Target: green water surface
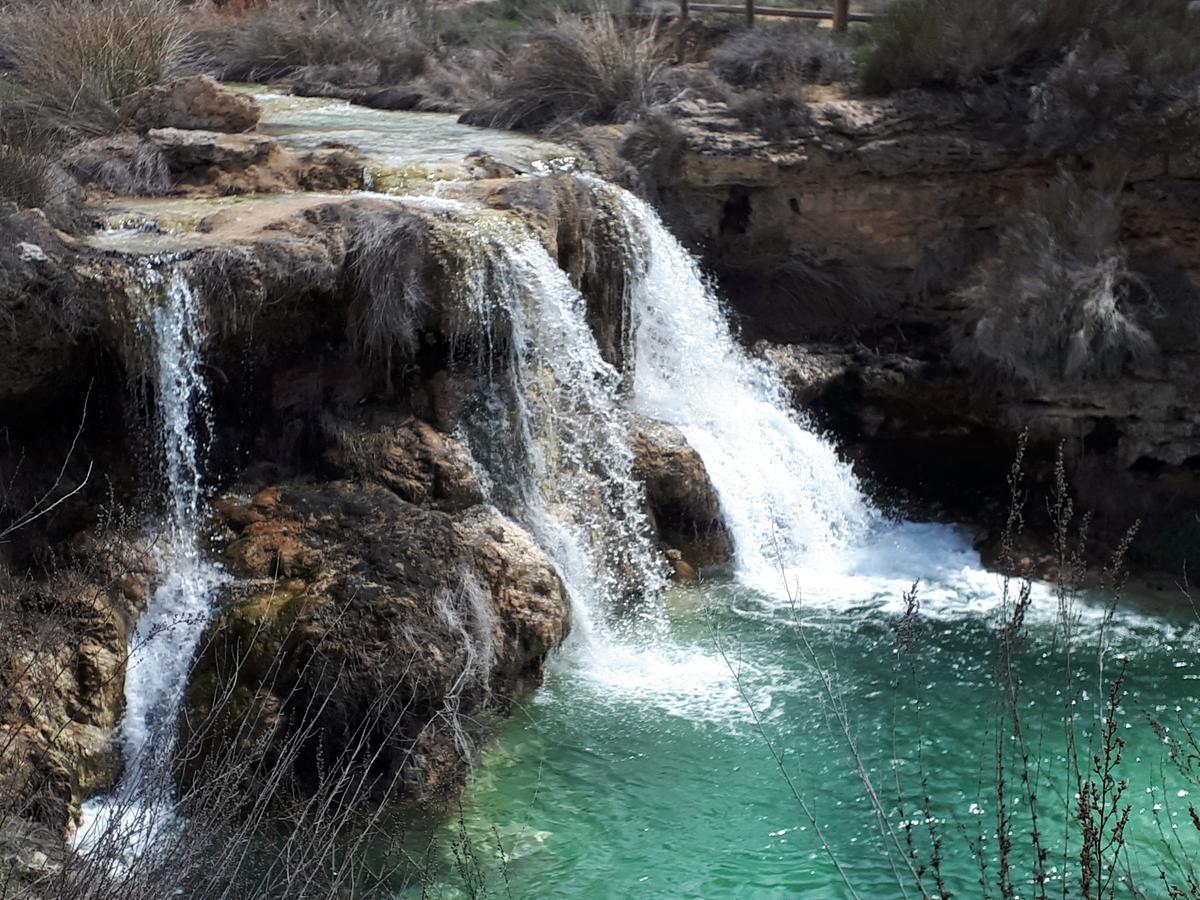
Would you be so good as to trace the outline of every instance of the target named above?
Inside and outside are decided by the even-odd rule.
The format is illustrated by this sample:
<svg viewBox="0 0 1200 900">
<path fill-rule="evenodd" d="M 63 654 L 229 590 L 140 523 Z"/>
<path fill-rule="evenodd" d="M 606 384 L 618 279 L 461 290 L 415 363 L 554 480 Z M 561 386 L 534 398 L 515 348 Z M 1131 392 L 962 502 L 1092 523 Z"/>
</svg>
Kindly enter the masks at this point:
<svg viewBox="0 0 1200 900">
<path fill-rule="evenodd" d="M 441 868 L 426 895 L 468 895 L 451 847 L 468 845 L 481 865 L 475 894 L 524 897 L 851 897 L 883 897 L 922 896 L 906 860 L 911 833 L 917 871 L 936 896 L 930 861 L 930 819 L 941 841 L 946 887 L 959 897 L 995 896 L 999 874 L 996 782 L 998 729 L 1011 780 L 1013 880 L 1019 896 L 1035 896 L 1030 815 L 1017 778 L 1020 756 L 1004 707 L 997 704 L 995 614 L 920 617 L 912 650 L 897 653 L 896 615 L 877 612 L 878 605 L 825 611 L 794 610 L 731 582 L 673 589 L 666 635 L 568 646 L 538 694 L 519 708 L 476 766 L 457 821 L 441 826 Z M 1200 835 L 1188 815 L 1200 791 L 1173 766 L 1151 719 L 1178 729 L 1178 717 L 1197 721 L 1200 682 L 1193 617 L 1128 604 L 1108 631 L 1103 682 L 1099 673 L 1097 611 L 1081 604 L 1088 621 L 1077 626 L 1070 661 L 1053 613 L 1040 608 L 1017 660 L 1021 712 L 1047 857 L 1048 894 L 1078 895 L 1078 828 L 1064 857 L 1065 823 L 1076 814 L 1064 717 L 1071 708 L 1083 765 L 1097 741 L 1095 722 L 1113 679 L 1124 665 L 1116 732 L 1125 743 L 1119 777 L 1129 781 L 1118 806 L 1131 805 L 1123 863 L 1147 896 L 1166 896 L 1157 868 L 1174 874 L 1200 854 Z M 851 732 L 896 843 L 884 837 L 834 710 L 844 707 Z M 844 881 L 772 756 L 769 739 L 845 873 Z M 834 682 L 833 698 L 825 689 L 814 656 Z"/>
</svg>

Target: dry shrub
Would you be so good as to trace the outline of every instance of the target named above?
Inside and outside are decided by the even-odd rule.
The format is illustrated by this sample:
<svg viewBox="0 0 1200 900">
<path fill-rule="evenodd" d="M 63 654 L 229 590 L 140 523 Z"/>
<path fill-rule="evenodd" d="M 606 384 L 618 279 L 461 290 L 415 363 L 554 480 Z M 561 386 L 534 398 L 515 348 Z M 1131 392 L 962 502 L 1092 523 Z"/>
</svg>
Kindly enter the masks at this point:
<svg viewBox="0 0 1200 900">
<path fill-rule="evenodd" d="M 1048 69 L 1064 61 L 1073 51 L 1084 71 L 1098 64 L 1098 57 L 1112 57 L 1094 93 L 1121 95 L 1139 82 L 1159 94 L 1196 81 L 1200 19 L 1185 0 L 1016 0 L 1000 3 L 989 0 L 896 0 L 873 26 L 861 73 L 862 87 L 872 94 L 925 85 L 966 86 L 980 79 L 1004 76 L 1040 80 Z M 1114 75 L 1129 84 L 1117 84 Z"/>
<path fill-rule="evenodd" d="M 1116 375 L 1128 364 L 1147 361 L 1158 352 L 1144 321 L 1154 314 L 1154 304 L 1142 282 L 1127 269 L 1125 253 L 1119 244 L 1119 207 L 1116 195 L 1082 187 L 1064 175 L 1047 191 L 1034 197 L 1031 210 L 1001 235 L 996 253 L 981 265 L 962 295 L 969 309 L 967 337 L 956 345 L 956 355 L 967 364 L 982 365 L 1001 377 L 1033 385 Z"/>
<path fill-rule="evenodd" d="M 54 183 L 51 163 L 44 154 L 21 144 L 4 141 L 0 146 L 0 199 L 11 201 L 21 208 L 39 208 L 45 205 L 54 190 Z"/>
<path fill-rule="evenodd" d="M 871 28 L 871 43 L 865 56 L 861 77 L 863 87 L 872 94 L 928 84 L 960 85 L 987 73 L 1034 63 L 1043 58 L 1060 54 L 1089 23 L 1097 8 L 1125 0 L 1097 3 L 1092 0 L 1014 0 L 1000 4 L 989 0 L 896 0 Z"/>
<path fill-rule="evenodd" d="M 641 195 L 655 197 L 661 186 L 669 182 L 677 174 L 686 144 L 686 137 L 668 116 L 657 114 L 641 119 L 627 130 L 618 148 L 618 155 L 632 166 L 636 174 L 636 186 Z"/>
<path fill-rule="evenodd" d="M 403 354 L 415 352 L 422 323 L 432 305 L 431 288 L 422 265 L 431 255 L 430 225 L 423 218 L 404 210 L 367 212 L 357 218 L 349 254 L 355 297 L 350 326 L 352 342 L 361 354 L 372 360 L 390 363 L 394 350 Z"/>
<path fill-rule="evenodd" d="M 183 13 L 173 0 L 118 0 L 96 4 L 87 0 L 46 0 L 11 7 L 3 18 L 3 54 L 10 61 L 18 81 L 30 92 L 33 101 L 57 122 L 88 133 L 108 133 L 119 130 L 126 123 L 130 100 L 140 91 L 163 80 L 187 61 L 190 49 Z"/>
<path fill-rule="evenodd" d="M 305 69 L 321 68 L 346 69 L 357 79 L 385 83 L 421 74 L 425 69 L 429 52 L 418 18 L 409 4 L 392 0 L 368 0 L 362 3 L 312 4 L 286 1 L 270 4 L 241 18 L 215 18 L 199 30 L 198 41 L 223 78 L 248 81 L 267 80 L 294 75 Z"/>
<path fill-rule="evenodd" d="M 553 30 L 535 36 L 514 63 L 510 76 L 493 101 L 471 111 L 463 120 L 479 125 L 530 130 L 547 130 L 570 123 L 626 122 L 666 96 L 664 76 L 666 60 L 655 25 L 622 27 L 611 13 L 602 10 L 587 18 L 562 18 Z"/>
<path fill-rule="evenodd" d="M 1174 0 L 1149 0 L 1137 15 L 1123 5 L 1091 24 L 1033 90 L 1030 136 L 1040 146 L 1053 151 L 1081 152 L 1112 140 L 1157 142 L 1157 134 L 1140 125 L 1161 113 L 1164 122 L 1178 121 L 1197 108 L 1196 96 L 1200 85 L 1200 10 L 1189 11 L 1188 4 Z"/>
<path fill-rule="evenodd" d="M 781 83 L 827 83 L 847 80 L 854 75 L 854 60 L 844 41 L 829 30 L 808 26 L 799 27 L 775 26 L 744 31 L 723 42 L 714 53 L 709 62 L 710 68 L 727 83 L 739 87 L 753 87 Z"/>
<path fill-rule="evenodd" d="M 0 200 L 15 203 L 19 208 L 42 209 L 53 225 L 61 230 L 72 231 L 82 222 L 80 205 L 82 190 L 70 175 L 55 160 L 61 147 L 60 135 L 42 128 L 37 121 L 39 115 L 25 104 L 0 104 Z"/>
</svg>

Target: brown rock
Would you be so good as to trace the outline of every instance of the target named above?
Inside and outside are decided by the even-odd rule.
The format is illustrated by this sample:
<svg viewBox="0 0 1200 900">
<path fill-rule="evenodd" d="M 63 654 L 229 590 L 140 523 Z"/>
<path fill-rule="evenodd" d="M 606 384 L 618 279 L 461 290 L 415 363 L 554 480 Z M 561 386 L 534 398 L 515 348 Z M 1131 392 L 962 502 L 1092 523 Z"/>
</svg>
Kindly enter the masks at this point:
<svg viewBox="0 0 1200 900">
<path fill-rule="evenodd" d="M 0 815 L 14 817 L 49 835 L 65 836 L 74 826 L 82 801 L 112 785 L 122 766 L 113 738 L 122 710 L 128 640 L 137 603 L 128 599 L 120 584 L 128 580 L 149 581 L 154 562 L 141 538 L 87 536 L 70 542 L 71 562 L 43 581 L 7 582 L 0 586 L 0 706 Z"/>
<path fill-rule="evenodd" d="M 383 410 L 359 424 L 327 418 L 324 423 L 332 444 L 326 454 L 326 460 L 341 470 L 378 481 L 408 502 L 450 511 L 461 510 L 482 502 L 483 497 L 469 452 L 459 441 L 438 431 L 425 422 L 411 418 L 398 421 Z"/>
<path fill-rule="evenodd" d="M 144 130 L 164 128 L 194 129 L 222 132 L 246 132 L 255 128 L 261 116 L 261 107 L 251 95 L 223 89 L 212 77 L 205 75 L 195 75 L 152 86 L 144 90 L 134 98 L 132 118 L 137 127 Z"/>
<path fill-rule="evenodd" d="M 638 422 L 634 432 L 634 474 L 644 483 L 650 520 L 663 544 L 678 551 L 683 562 L 691 569 L 728 562 L 732 554 L 732 544 L 722 519 L 719 501 L 700 457 L 676 427 L 646 419 Z"/>
<path fill-rule="evenodd" d="M 300 786 L 313 786 L 322 760 L 341 760 L 363 734 L 381 770 L 398 772 L 404 793 L 422 796 L 458 785 L 465 753 L 476 731 L 471 718 L 487 709 L 503 709 L 540 680 L 543 659 L 565 636 L 568 625 L 566 594 L 553 566 L 526 534 L 491 508 L 477 506 L 459 516 L 409 503 L 378 483 L 334 482 L 316 485 L 286 485 L 273 489 L 274 503 L 235 537 L 231 569 L 240 577 L 229 586 L 221 615 L 211 624 L 189 693 L 182 725 L 191 778 L 201 777 L 203 761 L 236 734 L 245 752 L 261 753 L 270 765 L 289 740 L 302 746 L 289 765 Z M 307 558 L 310 564 L 300 579 L 265 581 L 272 568 L 296 569 L 291 561 Z"/>
</svg>

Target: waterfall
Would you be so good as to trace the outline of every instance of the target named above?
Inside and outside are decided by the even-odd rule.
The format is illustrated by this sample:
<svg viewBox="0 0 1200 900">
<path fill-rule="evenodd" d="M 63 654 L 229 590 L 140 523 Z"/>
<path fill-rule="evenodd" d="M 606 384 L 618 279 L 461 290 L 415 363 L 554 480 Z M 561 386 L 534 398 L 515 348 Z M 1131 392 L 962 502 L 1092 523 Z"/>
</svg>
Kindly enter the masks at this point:
<svg viewBox="0 0 1200 900">
<path fill-rule="evenodd" d="M 755 590 L 764 606 L 789 606 L 794 598 L 830 609 L 875 608 L 902 613 L 904 592 L 918 579 L 922 582 L 922 611 L 931 616 L 985 615 L 999 596 L 995 577 L 985 570 L 964 529 L 941 524 L 886 520 L 867 500 L 850 467 L 791 404 L 777 376 L 766 362 L 749 357 L 736 341 L 716 295 L 693 259 L 646 204 L 626 191 L 589 176 L 582 176 L 609 206 L 622 231 L 627 274 L 627 302 L 633 337 L 631 388 L 627 403 L 633 411 L 676 425 L 702 459 L 716 492 L 734 544 L 736 579 Z"/>
<path fill-rule="evenodd" d="M 174 748 L 178 713 L 193 655 L 209 617 L 213 595 L 221 582 L 220 569 L 206 559 L 198 538 L 205 503 L 202 476 L 210 412 L 207 388 L 201 370 L 204 337 L 199 300 L 181 272 L 172 266 L 166 276 L 154 266 L 142 273 L 143 293 L 156 299 L 143 324 L 152 353 L 161 457 L 166 483 L 166 502 L 158 537 L 158 567 L 161 577 L 131 639 L 125 679 L 125 710 L 119 728 L 125 769 L 120 783 L 111 795 L 86 803 L 78 840 L 83 846 L 102 837 L 94 832 L 115 830 L 132 833 L 135 847 L 168 815 L 164 810 L 147 810 L 146 798 L 169 791 L 169 768 Z"/>
<path fill-rule="evenodd" d="M 611 614 L 630 604 L 634 597 L 657 596 L 664 583 L 661 560 L 650 539 L 641 486 L 634 477 L 628 425 L 619 402 L 621 376 L 602 356 L 587 321 L 585 300 L 538 240 L 528 236 L 490 230 L 477 220 L 460 248 L 467 257 L 459 289 L 486 337 L 476 353 L 458 354 L 479 380 L 479 392 L 467 414 L 466 437 L 483 472 L 491 501 L 527 528 L 557 566 L 573 600 L 576 631 L 585 635 L 616 620 Z"/>
<path fill-rule="evenodd" d="M 757 587 L 779 583 L 781 571 L 800 564 L 811 566 L 829 563 L 876 518 L 849 468 L 801 416 L 792 411 L 778 378 L 765 362 L 748 357 L 735 341 L 718 301 L 690 254 L 678 243 L 649 208 L 628 192 L 591 180 L 596 190 L 612 200 L 624 235 L 628 274 L 627 298 L 634 345 L 630 406 L 634 411 L 677 426 L 704 461 L 735 544 L 735 565 L 740 579 Z"/>
</svg>

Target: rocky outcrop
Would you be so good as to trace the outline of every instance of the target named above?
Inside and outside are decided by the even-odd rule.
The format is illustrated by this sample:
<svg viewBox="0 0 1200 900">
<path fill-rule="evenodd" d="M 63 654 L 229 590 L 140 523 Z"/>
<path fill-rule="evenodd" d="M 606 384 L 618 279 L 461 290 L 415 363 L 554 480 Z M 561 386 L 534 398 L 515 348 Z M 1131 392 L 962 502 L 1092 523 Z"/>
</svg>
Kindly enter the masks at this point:
<svg viewBox="0 0 1200 900">
<path fill-rule="evenodd" d="M 172 193 L 206 197 L 254 193 L 276 193 L 300 190 L 337 191 L 362 188 L 364 181 L 364 158 L 355 150 L 335 145 L 299 152 L 282 147 L 273 137 L 257 134 L 228 134 L 217 132 L 166 127 L 149 130 L 143 137 L 124 135 L 94 139 L 71 149 L 62 160 L 65 167 L 82 184 L 124 194 L 158 196 Z"/>
<path fill-rule="evenodd" d="M 210 629 L 188 696 L 183 744 L 193 778 L 204 777 L 207 765 L 228 768 L 231 737 L 238 734 L 243 752 L 261 754 L 266 769 L 286 759 L 297 784 L 315 789 L 323 765 L 340 771 L 368 758 L 382 789 L 419 797 L 437 796 L 457 784 L 466 751 L 479 732 L 471 719 L 487 709 L 503 710 L 540 681 L 542 661 L 567 633 L 567 599 L 555 569 L 525 533 L 490 507 L 474 505 L 455 514 L 407 502 L 379 483 L 338 481 L 312 485 L 286 485 L 263 489 L 248 503 L 218 502 L 225 561 L 236 578 L 222 604 L 224 611 Z"/>
<path fill-rule="evenodd" d="M 485 504 L 472 457 L 454 435 L 480 385 L 454 361 L 490 340 L 505 341 L 502 323 L 484 323 L 456 287 L 454 263 L 479 234 L 449 207 L 372 198 L 285 194 L 248 203 L 220 203 L 164 240 L 204 308 L 206 378 L 215 426 L 206 475 L 231 491 L 218 505 L 212 545 L 232 574 L 199 655 L 182 727 L 186 777 L 197 784 L 234 754 L 248 790 L 277 765 L 290 786 L 312 790 L 320 772 L 362 738 L 378 760 L 372 782 L 407 796 L 433 797 L 453 788 L 483 732 L 480 715 L 502 711 L 540 680 L 544 658 L 567 634 L 566 595 L 553 567 L 522 529 Z M 113 777 L 110 731 L 119 714 L 122 672 L 112 668 L 149 583 L 85 578 L 69 589 L 44 576 L 113 503 L 130 506 L 146 498 L 145 456 L 138 432 L 150 416 L 145 387 L 153 384 L 141 329 L 156 288 L 143 267 L 98 238 L 95 243 L 58 234 L 35 214 L 14 212 L 0 225 L 0 419 L 14 424 L 0 450 L 0 471 L 15 503 L 67 499 L 0 550 L 14 571 L 33 573 L 22 618 L 67 596 L 109 604 L 90 616 L 91 644 L 66 644 L 56 663 L 73 667 L 63 695 L 82 694 L 21 740 L 48 761 L 40 770 L 46 827 L 63 830 L 81 798 Z M 538 237 L 585 293 L 598 335 L 619 362 L 622 330 L 605 316 L 623 314 L 623 282 L 608 282 L 620 260 L 602 250 L 604 216 L 587 190 L 568 177 L 514 179 L 479 160 L 485 178 L 455 185 L 456 197 L 480 206 L 479 216 Z M 638 440 L 639 461 L 660 541 L 681 574 L 723 561 L 730 550 L 702 464 L 677 433 L 648 423 Z M 178 173 L 214 167 L 218 174 L 253 171 L 277 149 L 257 136 L 155 131 L 138 140 Z M 113 215 L 140 240 L 158 238 L 161 226 L 134 202 Z M 50 740 L 55 723 L 68 723 L 74 744 L 61 752 Z M 418 288 L 418 303 L 373 308 L 397 300 L 396 287 Z M 145 205 L 154 215 L 170 203 Z"/>
<path fill-rule="evenodd" d="M 144 540 L 92 532 L 72 540 L 53 576 L 43 582 L 6 581 L 0 585 L 0 623 L 6 636 L 0 651 L 0 795 L 3 816 L 13 816 L 35 832 L 60 838 L 73 830 L 83 800 L 113 785 L 123 765 L 113 737 L 123 706 L 124 672 L 131 626 L 146 602 L 156 566 Z"/>
<path fill-rule="evenodd" d="M 151 86 L 134 97 L 130 106 L 132 123 L 141 130 L 172 128 L 238 133 L 254 130 L 258 123 L 263 110 L 251 95 L 222 88 L 216 80 L 206 75 L 194 75 Z"/>
<path fill-rule="evenodd" d="M 732 544 L 722 518 L 719 501 L 701 459 L 677 428 L 654 420 L 641 420 L 636 424 L 633 441 L 635 474 L 645 487 L 648 519 L 680 580 L 693 580 L 698 569 L 727 563 L 732 557 Z"/>
</svg>

